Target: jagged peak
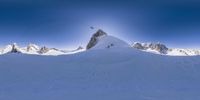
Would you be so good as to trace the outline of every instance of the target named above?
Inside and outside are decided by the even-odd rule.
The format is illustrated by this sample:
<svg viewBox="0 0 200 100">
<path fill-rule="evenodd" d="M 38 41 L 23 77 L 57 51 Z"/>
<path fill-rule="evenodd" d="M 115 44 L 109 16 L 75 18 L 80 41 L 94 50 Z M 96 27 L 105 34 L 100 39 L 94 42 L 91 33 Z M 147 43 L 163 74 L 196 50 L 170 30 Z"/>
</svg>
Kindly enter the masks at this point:
<svg viewBox="0 0 200 100">
<path fill-rule="evenodd" d="M 35 44 L 29 43 L 27 47 L 26 48 L 28 52 L 31 51 L 36 51 L 40 49 L 40 47 Z"/>
<path fill-rule="evenodd" d="M 108 48 L 106 49 L 110 48 L 123 47 L 129 47 L 131 46 L 124 41 L 113 36 L 108 35 L 107 33 L 100 29 L 94 34 L 93 35 L 90 40 L 89 43 L 88 43 L 86 48 L 87 50 L 92 48 L 97 49 L 101 49 Z"/>
<path fill-rule="evenodd" d="M 96 30 L 98 31 L 94 33 L 91 38 L 87 46 L 86 45 L 86 49 L 89 49 L 96 45 L 97 42 L 99 37 L 106 36 L 107 36 L 107 33 L 105 32 L 101 29 L 98 29 L 100 30 Z"/>
<path fill-rule="evenodd" d="M 39 53 L 43 54 L 44 53 L 48 52 L 49 50 L 50 49 L 45 46 L 44 46 L 40 48 Z"/>
<path fill-rule="evenodd" d="M 13 53 L 21 53 L 21 52 L 18 45 L 16 44 L 18 43 L 15 43 L 11 44 L 12 48 L 10 52 Z"/>
<path fill-rule="evenodd" d="M 97 37 L 101 36 L 106 35 L 108 34 L 101 29 L 98 29 L 100 30 L 96 30 L 98 31 L 94 33 L 93 36 L 93 37 Z"/>
<path fill-rule="evenodd" d="M 155 43 L 151 42 L 152 43 L 148 42 L 150 43 L 144 43 L 134 42 L 132 45 L 132 47 L 143 50 L 145 50 L 149 49 L 158 51 L 159 53 L 166 54 L 168 49 L 168 47 L 163 44 L 159 42 Z"/>
</svg>

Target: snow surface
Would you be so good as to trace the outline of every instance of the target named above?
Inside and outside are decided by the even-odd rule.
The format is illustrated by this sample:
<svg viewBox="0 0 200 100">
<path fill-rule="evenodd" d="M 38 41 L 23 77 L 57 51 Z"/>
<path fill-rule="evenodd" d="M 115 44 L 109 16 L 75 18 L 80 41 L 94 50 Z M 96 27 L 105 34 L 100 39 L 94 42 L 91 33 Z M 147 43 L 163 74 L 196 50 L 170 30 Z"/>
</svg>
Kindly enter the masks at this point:
<svg viewBox="0 0 200 100">
<path fill-rule="evenodd" d="M 183 49 L 173 48 L 175 49 L 171 49 L 168 53 L 167 55 L 176 56 L 193 56 L 200 55 L 200 50 L 190 49 Z"/>
<path fill-rule="evenodd" d="M 73 51 L 74 55 L 71 51 L 68 55 L 52 56 L 30 55 L 23 53 L 8 53 L 0 56 L 0 100 L 200 100 L 200 56 L 171 56 L 157 55 L 152 53 L 140 51 L 129 46 L 128 44 L 121 40 L 111 36 L 104 36 L 99 38 L 97 44 L 92 48 L 86 51 L 82 52 Z M 54 54 L 58 54 L 57 49 L 51 49 L 46 53 Z M 2 49 L 9 51 L 10 47 L 8 45 L 7 49 Z M 20 50 L 28 50 L 25 48 L 20 48 Z M 38 49 L 31 48 L 33 51 Z"/>
<path fill-rule="evenodd" d="M 11 51 L 12 49 L 12 45 L 8 45 L 4 48 L 1 48 L 0 50 L 0 54 L 5 54 Z"/>
<path fill-rule="evenodd" d="M 162 55 L 173 56 L 196 56 L 200 55 L 200 50 L 190 49 L 186 49 L 172 48 L 174 49 L 169 49 L 166 54 L 162 54 Z M 161 53 L 155 50 L 149 49 L 145 50 L 141 50 L 143 51 L 157 54 L 161 54 Z"/>
<path fill-rule="evenodd" d="M 157 55 L 150 53 L 140 51 L 133 48 L 126 47 L 118 48 L 119 49 L 114 48 L 104 49 L 95 49 L 70 55 L 54 56 L 40 56 L 36 55 L 14 54 L 6 54 L 0 56 L 0 100 L 200 100 L 200 56 L 193 56 L 181 57 Z"/>
<path fill-rule="evenodd" d="M 93 47 L 91 48 L 94 49 L 100 49 L 111 48 L 126 47 L 130 47 L 130 45 L 125 42 L 124 41 L 112 36 L 108 35 L 106 35 L 98 37 L 98 41 L 97 44 Z"/>
</svg>

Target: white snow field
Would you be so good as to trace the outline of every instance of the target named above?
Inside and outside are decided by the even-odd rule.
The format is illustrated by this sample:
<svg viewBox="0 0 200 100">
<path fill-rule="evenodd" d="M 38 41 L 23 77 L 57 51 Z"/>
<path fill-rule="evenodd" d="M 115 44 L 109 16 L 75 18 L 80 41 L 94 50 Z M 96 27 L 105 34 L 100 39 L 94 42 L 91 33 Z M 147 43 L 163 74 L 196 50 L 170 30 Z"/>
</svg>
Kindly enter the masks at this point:
<svg viewBox="0 0 200 100">
<path fill-rule="evenodd" d="M 53 56 L 25 55 L 27 54 L 6 54 L 0 56 L 0 100 L 200 100 L 200 56 L 189 56 L 181 57 L 157 55 L 155 54 L 144 52 L 128 47 L 119 48 L 99 49 L 95 49 L 71 55 Z"/>
<path fill-rule="evenodd" d="M 125 42 L 112 36 L 107 35 L 101 30 L 92 37 L 88 47 L 92 48 L 85 51 L 68 55 L 53 56 L 31 55 L 20 53 L 8 53 L 0 56 L 0 100 L 200 100 L 200 56 L 169 56 L 150 53 L 133 48 Z"/>
</svg>

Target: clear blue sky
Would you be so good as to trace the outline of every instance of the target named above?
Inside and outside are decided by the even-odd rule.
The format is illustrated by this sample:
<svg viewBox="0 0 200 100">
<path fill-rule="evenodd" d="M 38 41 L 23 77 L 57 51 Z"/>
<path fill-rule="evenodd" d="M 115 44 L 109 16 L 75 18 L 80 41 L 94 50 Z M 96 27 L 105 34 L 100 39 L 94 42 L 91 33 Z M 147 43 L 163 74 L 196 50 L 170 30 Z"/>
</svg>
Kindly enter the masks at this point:
<svg viewBox="0 0 200 100">
<path fill-rule="evenodd" d="M 0 45 L 2 46 L 10 43 L 17 42 L 18 44 L 25 45 L 29 43 L 35 43 L 41 45 L 45 45 L 53 47 L 67 48 L 74 47 L 81 45 L 85 46 L 91 35 L 96 30 L 91 30 L 89 26 L 94 26 L 96 29 L 101 28 L 112 35 L 116 36 L 125 40 L 130 43 L 135 41 L 146 42 L 159 42 L 167 44 L 169 47 L 190 48 L 200 48 L 200 2 L 189 0 L 149 0 L 149 2 L 146 0 L 0 0 Z"/>
</svg>

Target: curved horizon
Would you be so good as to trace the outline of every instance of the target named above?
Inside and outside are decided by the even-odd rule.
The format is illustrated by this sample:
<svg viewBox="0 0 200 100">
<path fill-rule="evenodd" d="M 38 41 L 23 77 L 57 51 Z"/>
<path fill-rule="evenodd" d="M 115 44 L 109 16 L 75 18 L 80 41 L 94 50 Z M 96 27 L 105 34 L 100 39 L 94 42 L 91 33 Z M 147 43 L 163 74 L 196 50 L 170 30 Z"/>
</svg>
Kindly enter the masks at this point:
<svg viewBox="0 0 200 100">
<path fill-rule="evenodd" d="M 89 28 L 92 27 L 99 29 L 100 28 L 106 31 L 107 33 L 117 37 L 129 43 L 129 44 L 136 41 L 143 42 L 160 42 L 166 45 L 171 48 L 191 48 L 200 49 L 199 43 L 200 21 L 200 6 L 198 5 L 200 2 L 196 2 L 188 0 L 180 1 L 155 1 L 147 2 L 127 0 L 119 1 L 110 1 L 100 0 L 102 1 L 95 0 L 91 1 L 87 0 L 85 2 L 77 1 L 60 1 L 56 0 L 46 1 L 34 0 L 34 2 L 21 0 L 15 1 L 4 1 L 4 0 L 0 2 L 0 34 L 1 46 L 15 42 L 22 45 L 25 45 L 29 43 L 33 43 L 41 45 L 46 45 L 51 47 L 64 48 L 72 48 L 77 47 L 80 45 L 86 45 L 94 31 Z"/>
</svg>

